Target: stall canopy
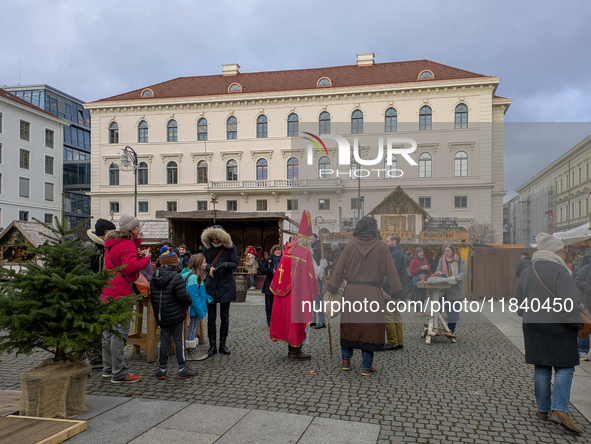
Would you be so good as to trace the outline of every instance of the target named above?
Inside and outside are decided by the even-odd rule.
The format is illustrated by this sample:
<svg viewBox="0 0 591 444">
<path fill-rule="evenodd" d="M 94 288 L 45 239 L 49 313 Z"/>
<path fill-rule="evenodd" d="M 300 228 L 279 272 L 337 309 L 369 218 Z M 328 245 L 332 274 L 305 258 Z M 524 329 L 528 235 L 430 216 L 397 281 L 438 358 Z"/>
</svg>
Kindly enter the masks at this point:
<svg viewBox="0 0 591 444">
<path fill-rule="evenodd" d="M 591 239 L 591 231 L 589 222 L 570 230 L 563 232 L 557 232 L 553 234 L 553 236 L 563 241 L 564 245 L 570 245 L 575 244 L 586 241 Z"/>
<path fill-rule="evenodd" d="M 255 245 L 262 244 L 265 251 L 269 251 L 273 245 L 284 242 L 291 235 L 297 234 L 297 224 L 281 212 L 232 212 L 215 210 L 217 211 L 201 211 L 179 212 L 157 211 L 155 217 L 168 219 L 170 239 L 177 245 L 185 244 L 191 252 L 199 252 L 201 245 L 200 235 L 204 229 L 211 226 L 215 223 L 221 225 L 230 235 L 240 254 L 244 251 L 245 247 L 249 244 Z"/>
</svg>

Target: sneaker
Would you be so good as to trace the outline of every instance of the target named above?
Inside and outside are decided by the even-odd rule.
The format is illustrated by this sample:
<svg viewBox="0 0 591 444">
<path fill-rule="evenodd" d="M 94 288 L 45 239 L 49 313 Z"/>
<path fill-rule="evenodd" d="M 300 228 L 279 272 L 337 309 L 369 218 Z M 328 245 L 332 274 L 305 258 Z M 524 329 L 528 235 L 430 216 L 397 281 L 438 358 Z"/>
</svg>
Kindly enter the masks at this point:
<svg viewBox="0 0 591 444">
<path fill-rule="evenodd" d="M 580 359 L 582 361 L 589 361 L 591 360 L 588 354 L 589 353 L 579 353 Z"/>
<path fill-rule="evenodd" d="M 373 365 L 371 369 L 362 369 L 362 376 L 368 376 L 376 373 L 377 371 L 377 369 L 375 365 Z"/>
<path fill-rule="evenodd" d="M 133 383 L 137 382 L 141 380 L 141 376 L 131 374 L 125 378 L 120 380 L 116 380 L 112 379 L 111 382 L 114 383 Z"/>
<path fill-rule="evenodd" d="M 166 379 L 166 375 L 167 371 L 165 370 L 163 371 L 159 368 L 157 372 L 155 373 L 155 377 L 160 380 Z"/>
<path fill-rule="evenodd" d="M 111 378 L 112 376 L 112 374 L 110 373 L 102 373 L 102 377 L 105 378 Z"/>
<path fill-rule="evenodd" d="M 198 376 L 198 372 L 191 369 L 190 367 L 186 366 L 181 369 L 178 374 L 178 379 L 186 379 L 192 377 Z"/>
<path fill-rule="evenodd" d="M 539 409 L 536 409 L 536 417 L 541 421 L 549 421 L 549 413 L 547 412 L 540 412 Z"/>
</svg>

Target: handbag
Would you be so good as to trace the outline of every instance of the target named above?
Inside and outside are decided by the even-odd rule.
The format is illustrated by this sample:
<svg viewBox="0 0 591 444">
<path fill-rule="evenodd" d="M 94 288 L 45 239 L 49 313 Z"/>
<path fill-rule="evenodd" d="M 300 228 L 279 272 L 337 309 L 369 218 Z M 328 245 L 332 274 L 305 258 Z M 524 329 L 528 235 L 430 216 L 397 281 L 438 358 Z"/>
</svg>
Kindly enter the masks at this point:
<svg viewBox="0 0 591 444">
<path fill-rule="evenodd" d="M 131 283 L 124 274 L 119 270 L 120 275 L 127 281 L 131 288 L 132 292 L 135 296 L 141 296 L 145 298 L 149 295 L 150 289 L 150 284 L 142 273 L 139 273 L 139 276 L 137 280 Z M 108 255 L 111 262 L 114 268 L 116 267 L 110 255 L 110 250 L 107 250 Z"/>
<path fill-rule="evenodd" d="M 341 313 L 342 305 L 342 300 L 344 293 L 344 288 L 342 285 L 334 294 L 327 291 L 322 299 L 326 309 L 325 313 L 328 318 L 331 319 L 338 317 Z M 333 309 L 334 305 L 333 306 L 332 302 L 338 303 L 339 310 Z"/>
<path fill-rule="evenodd" d="M 582 339 L 588 337 L 591 333 L 591 315 L 585 306 L 581 302 L 581 317 L 582 327 L 578 331 L 577 336 Z M 556 297 L 553 292 L 549 290 L 549 289 L 543 282 L 539 276 L 536 270 L 534 265 L 532 263 L 532 267 L 537 278 L 547 291 L 551 294 L 553 298 L 557 298 Z"/>
</svg>

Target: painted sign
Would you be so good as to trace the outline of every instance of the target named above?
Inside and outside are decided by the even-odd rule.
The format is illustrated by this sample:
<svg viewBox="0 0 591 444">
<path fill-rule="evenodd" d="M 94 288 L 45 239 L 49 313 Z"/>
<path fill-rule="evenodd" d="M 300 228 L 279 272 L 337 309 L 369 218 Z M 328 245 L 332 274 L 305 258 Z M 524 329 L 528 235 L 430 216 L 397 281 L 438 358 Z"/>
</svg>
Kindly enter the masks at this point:
<svg viewBox="0 0 591 444">
<path fill-rule="evenodd" d="M 421 231 L 419 235 L 419 239 L 426 239 L 449 240 L 469 240 L 470 236 L 469 232 L 465 231 L 465 232 L 460 231 L 454 232 L 447 232 L 425 231 Z"/>
</svg>

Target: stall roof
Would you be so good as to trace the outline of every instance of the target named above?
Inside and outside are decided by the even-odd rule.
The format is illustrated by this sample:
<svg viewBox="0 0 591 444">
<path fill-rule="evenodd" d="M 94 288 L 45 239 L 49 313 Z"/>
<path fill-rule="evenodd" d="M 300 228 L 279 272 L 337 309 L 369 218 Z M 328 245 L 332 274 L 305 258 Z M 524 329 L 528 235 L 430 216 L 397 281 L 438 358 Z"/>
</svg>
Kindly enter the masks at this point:
<svg viewBox="0 0 591 444">
<path fill-rule="evenodd" d="M 18 230 L 25 238 L 29 243 L 35 247 L 42 245 L 54 235 L 48 228 L 37 222 L 31 221 L 17 221 L 15 220 L 8 225 L 0 234 L 0 240 L 14 228 Z"/>
<path fill-rule="evenodd" d="M 156 218 L 165 218 L 170 220 L 187 221 L 197 221 L 214 224 L 214 214 L 216 223 L 223 225 L 224 229 L 239 229 L 251 227 L 261 227 L 261 225 L 272 227 L 277 227 L 277 221 L 286 220 L 297 226 L 300 225 L 292 220 L 282 212 L 238 212 L 214 210 L 209 210 L 205 211 L 174 212 L 164 211 L 156 211 Z"/>
<path fill-rule="evenodd" d="M 589 222 L 587 222 L 580 226 L 567 231 L 561 232 L 554 232 L 553 236 L 563 241 L 564 245 L 570 245 L 586 241 L 591 239 L 591 231 Z"/>
</svg>

